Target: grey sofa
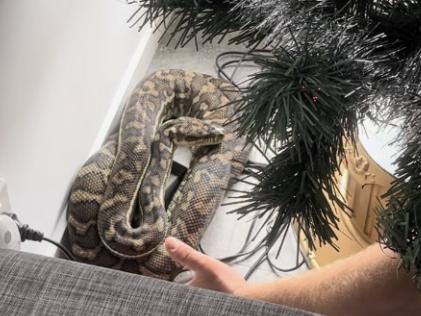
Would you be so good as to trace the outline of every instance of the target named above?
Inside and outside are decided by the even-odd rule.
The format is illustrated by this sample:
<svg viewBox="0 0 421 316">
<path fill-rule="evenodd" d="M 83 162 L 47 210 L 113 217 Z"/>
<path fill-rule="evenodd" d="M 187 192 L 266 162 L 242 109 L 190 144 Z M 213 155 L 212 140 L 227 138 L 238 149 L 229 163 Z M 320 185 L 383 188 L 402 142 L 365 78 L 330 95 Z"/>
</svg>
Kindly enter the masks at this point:
<svg viewBox="0 0 421 316">
<path fill-rule="evenodd" d="M 64 260 L 8 250 L 0 249 L 0 315 L 184 315 L 210 315 L 214 316 L 231 315 L 275 315 L 279 316 L 314 315 L 310 313 L 263 302 L 244 299 L 212 291 L 193 288 L 178 284 L 99 267 Z"/>
</svg>

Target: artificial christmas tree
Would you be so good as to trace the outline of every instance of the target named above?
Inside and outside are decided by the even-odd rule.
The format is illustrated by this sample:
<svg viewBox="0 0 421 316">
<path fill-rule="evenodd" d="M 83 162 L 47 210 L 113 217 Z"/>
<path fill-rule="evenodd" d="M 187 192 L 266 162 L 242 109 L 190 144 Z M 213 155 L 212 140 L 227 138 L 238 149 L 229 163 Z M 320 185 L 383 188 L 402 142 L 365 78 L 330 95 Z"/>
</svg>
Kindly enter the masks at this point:
<svg viewBox="0 0 421 316">
<path fill-rule="evenodd" d="M 247 203 L 236 211 L 241 214 L 269 214 L 273 221 L 265 242 L 270 245 L 295 221 L 309 241 L 310 248 L 314 248 L 315 242 L 334 244 L 336 237 L 332 229 L 338 221 L 329 200 L 345 210 L 346 206 L 338 191 L 333 175 L 340 171 L 340 165 L 345 156 L 345 139 L 355 142 L 358 124 L 367 117 L 383 124 L 378 113 L 388 114 L 388 121 L 397 120 L 402 123 L 401 152 L 397 160 L 396 180 L 386 195 L 389 201 L 381 212 L 378 225 L 382 243 L 401 254 L 403 266 L 417 277 L 418 285 L 421 289 L 421 203 L 421 137 L 419 120 L 421 100 L 420 96 L 421 0 L 358 0 L 342 1 L 290 0 L 286 1 L 268 0 L 177 0 L 141 0 L 136 2 L 139 8 L 130 20 L 140 27 L 154 21 L 158 27 L 171 34 L 170 39 L 179 47 L 192 40 L 204 42 L 222 39 L 230 33 L 230 44 L 244 44 L 249 50 L 243 57 L 261 67 L 246 86 L 242 88 L 241 124 L 238 133 L 249 137 L 250 141 L 264 144 L 263 150 L 275 153 L 266 166 L 250 166 L 249 171 L 258 181 L 253 190 L 241 194 Z"/>
</svg>

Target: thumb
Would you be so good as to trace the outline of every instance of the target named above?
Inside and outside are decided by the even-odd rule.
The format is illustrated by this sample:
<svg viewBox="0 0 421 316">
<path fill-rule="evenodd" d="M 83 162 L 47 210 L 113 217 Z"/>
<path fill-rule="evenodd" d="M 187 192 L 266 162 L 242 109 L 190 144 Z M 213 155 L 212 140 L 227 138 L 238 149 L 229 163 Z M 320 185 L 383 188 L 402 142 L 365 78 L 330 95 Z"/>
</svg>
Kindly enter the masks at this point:
<svg viewBox="0 0 421 316">
<path fill-rule="evenodd" d="M 209 257 L 197 251 L 188 245 L 181 241 L 173 237 L 168 237 L 165 241 L 165 246 L 172 259 L 177 263 L 194 271 L 207 271 L 211 270 L 214 264 L 215 259 Z"/>
</svg>

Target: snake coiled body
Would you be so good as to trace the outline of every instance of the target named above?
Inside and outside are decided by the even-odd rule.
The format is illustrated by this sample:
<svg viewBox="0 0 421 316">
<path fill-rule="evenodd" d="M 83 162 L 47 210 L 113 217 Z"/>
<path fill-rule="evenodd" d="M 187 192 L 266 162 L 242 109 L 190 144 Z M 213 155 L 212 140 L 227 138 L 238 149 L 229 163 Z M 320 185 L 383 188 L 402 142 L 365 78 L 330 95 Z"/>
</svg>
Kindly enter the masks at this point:
<svg viewBox="0 0 421 316">
<path fill-rule="evenodd" d="M 237 108 L 239 93 L 229 82 L 206 75 L 180 70 L 162 70 L 154 73 L 137 86 L 125 106 L 119 124 L 106 140 L 100 150 L 89 159 L 79 171 L 71 189 L 67 216 L 69 239 L 73 254 L 81 261 L 170 280 L 181 270 L 171 260 L 163 244 L 164 238 L 170 235 L 178 238 L 196 248 L 204 231 L 223 198 L 226 189 L 242 171 L 249 152 L 245 139 L 235 136 Z M 172 156 L 175 146 L 181 145 L 193 146 L 190 167 L 167 209 L 163 206 L 163 195 L 164 185 L 171 169 Z"/>
</svg>

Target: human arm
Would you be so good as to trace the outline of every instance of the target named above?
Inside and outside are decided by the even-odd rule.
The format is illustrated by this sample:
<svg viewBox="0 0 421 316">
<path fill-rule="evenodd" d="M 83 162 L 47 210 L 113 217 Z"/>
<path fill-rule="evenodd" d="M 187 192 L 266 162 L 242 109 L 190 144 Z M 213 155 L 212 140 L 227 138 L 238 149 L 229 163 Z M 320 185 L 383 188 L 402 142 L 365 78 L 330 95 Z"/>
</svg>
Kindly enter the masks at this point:
<svg viewBox="0 0 421 316">
<path fill-rule="evenodd" d="M 271 282 L 259 283 L 248 283 L 235 271 L 225 264 L 198 252 L 173 238 L 169 238 L 166 242 L 167 249 L 176 262 L 195 271 L 195 277 L 192 281 L 191 285 L 225 292 L 239 296 L 261 300 L 329 315 L 416 315 L 421 314 L 421 294 L 417 291 L 414 283 L 403 269 L 399 269 L 399 261 L 394 253 L 389 250 L 383 249 L 377 244 L 371 246 L 353 256 L 339 261 L 318 270 L 312 270 L 297 276 L 279 279 Z"/>
</svg>

